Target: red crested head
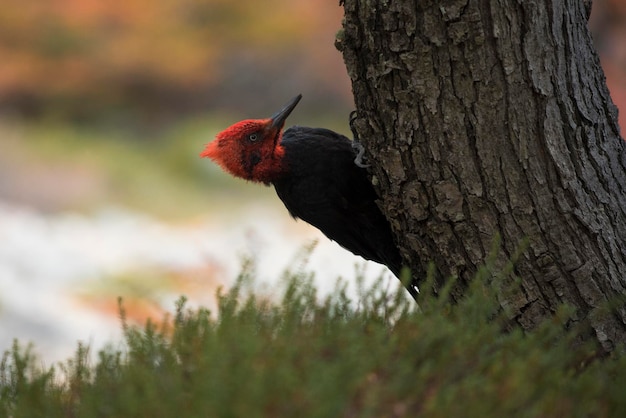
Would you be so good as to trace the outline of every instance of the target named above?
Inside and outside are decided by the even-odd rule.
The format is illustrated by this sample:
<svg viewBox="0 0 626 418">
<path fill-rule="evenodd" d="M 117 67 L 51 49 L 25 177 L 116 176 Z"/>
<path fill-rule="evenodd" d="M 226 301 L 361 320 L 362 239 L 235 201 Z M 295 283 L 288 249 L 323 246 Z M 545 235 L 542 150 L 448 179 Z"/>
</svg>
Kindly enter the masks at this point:
<svg viewBox="0 0 626 418">
<path fill-rule="evenodd" d="M 253 119 L 241 121 L 220 132 L 212 142 L 207 144 L 200 156 L 204 158 L 209 158 L 219 164 L 224 170 L 237 177 L 259 182 L 268 183 L 278 178 L 284 172 L 285 168 L 283 163 L 284 149 L 281 144 L 283 127 L 287 117 L 295 107 L 301 98 L 300 94 L 269 119 Z"/>
</svg>

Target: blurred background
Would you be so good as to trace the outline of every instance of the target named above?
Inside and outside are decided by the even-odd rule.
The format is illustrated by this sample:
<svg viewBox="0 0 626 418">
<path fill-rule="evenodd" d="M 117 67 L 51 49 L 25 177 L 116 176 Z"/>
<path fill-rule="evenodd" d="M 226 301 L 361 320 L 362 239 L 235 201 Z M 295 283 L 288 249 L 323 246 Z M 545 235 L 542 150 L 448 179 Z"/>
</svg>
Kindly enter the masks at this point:
<svg viewBox="0 0 626 418">
<path fill-rule="evenodd" d="M 231 285 L 245 257 L 256 257 L 258 276 L 269 283 L 258 290 L 270 296 L 284 268 L 297 268 L 307 259 L 322 293 L 330 291 L 338 277 L 354 278 L 356 269 L 373 278 L 386 272 L 381 266 L 366 263 L 339 248 L 303 222 L 292 221 L 272 189 L 233 179 L 197 155 L 218 131 L 241 119 L 268 117 L 298 92 L 305 97 L 287 123 L 327 127 L 348 135 L 347 117 L 353 106 L 349 81 L 340 53 L 334 49 L 334 38 L 341 25 L 342 11 L 337 1 L 283 0 L 254 1 L 250 0 L 134 0 L 103 2 L 99 0 L 50 0 L 43 2 L 4 0 L 0 12 L 0 315 L 0 351 L 9 348 L 14 338 L 35 343 L 37 351 L 47 363 L 67 358 L 80 340 L 98 347 L 119 337 L 117 297 L 122 296 L 129 320 L 140 323 L 173 310 L 175 300 L 183 293 L 195 304 L 213 307 L 216 288 Z M 626 110 L 626 5 L 616 0 L 595 0 L 591 25 L 614 102 Z M 318 239 L 318 245 L 309 256 L 306 248 Z M 390 287 L 397 286 L 396 279 L 385 273 Z M 623 113 L 619 122 L 626 127 Z"/>
</svg>

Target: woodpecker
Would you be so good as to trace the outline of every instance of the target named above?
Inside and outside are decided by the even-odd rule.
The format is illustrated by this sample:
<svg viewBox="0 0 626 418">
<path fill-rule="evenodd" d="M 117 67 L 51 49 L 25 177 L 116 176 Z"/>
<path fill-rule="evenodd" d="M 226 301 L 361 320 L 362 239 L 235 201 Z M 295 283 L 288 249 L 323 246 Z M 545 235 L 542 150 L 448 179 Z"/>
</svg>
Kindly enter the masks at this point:
<svg viewBox="0 0 626 418">
<path fill-rule="evenodd" d="M 273 185 L 277 194 L 293 218 L 303 220 L 317 228 L 330 239 L 354 254 L 385 265 L 399 278 L 402 266 L 402 260 L 388 221 L 382 213 L 376 202 L 378 198 L 362 161 L 362 153 L 355 149 L 354 142 L 343 135 L 327 129 L 296 126 L 283 130 L 287 118 L 303 96 L 297 95 L 270 118 L 243 120 L 218 133 L 215 140 L 206 145 L 200 156 L 212 160 L 233 176 L 268 185 Z M 417 294 L 417 288 L 409 283 L 407 289 L 414 298 Z"/>
</svg>

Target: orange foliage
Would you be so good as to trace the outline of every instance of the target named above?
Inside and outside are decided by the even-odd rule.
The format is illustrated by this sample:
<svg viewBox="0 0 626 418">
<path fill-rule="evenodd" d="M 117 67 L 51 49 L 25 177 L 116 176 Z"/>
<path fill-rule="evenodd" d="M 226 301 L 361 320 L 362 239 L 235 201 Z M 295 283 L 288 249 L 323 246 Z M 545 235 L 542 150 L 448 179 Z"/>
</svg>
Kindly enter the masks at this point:
<svg viewBox="0 0 626 418">
<path fill-rule="evenodd" d="M 621 0 L 602 0 L 594 2 L 590 23 L 599 52 L 607 83 L 614 104 L 621 109 L 619 116 L 619 124 L 621 128 L 623 137 L 626 130 L 626 45 L 623 41 L 626 37 L 626 4 Z"/>
<path fill-rule="evenodd" d="M 272 0 L 261 2 L 250 0 L 233 1 L 229 0 L 56 0 L 38 1 L 4 0 L 0 12 L 0 54 L 3 62 L 0 68 L 0 104 L 10 103 L 13 97 L 29 97 L 35 100 L 58 97 L 93 98 L 104 100 L 111 96 L 127 96 L 127 87 L 139 84 L 148 90 L 192 92 L 218 83 L 221 76 L 229 71 L 222 62 L 223 58 L 244 49 L 263 50 L 275 61 L 294 50 L 318 45 L 320 36 L 325 36 L 325 46 L 332 50 L 332 41 L 339 24 L 342 9 L 334 2 L 314 2 L 307 0 Z M 326 71 L 320 59 L 311 61 L 312 69 Z M 328 28 L 328 21 L 334 22 L 334 28 Z"/>
</svg>

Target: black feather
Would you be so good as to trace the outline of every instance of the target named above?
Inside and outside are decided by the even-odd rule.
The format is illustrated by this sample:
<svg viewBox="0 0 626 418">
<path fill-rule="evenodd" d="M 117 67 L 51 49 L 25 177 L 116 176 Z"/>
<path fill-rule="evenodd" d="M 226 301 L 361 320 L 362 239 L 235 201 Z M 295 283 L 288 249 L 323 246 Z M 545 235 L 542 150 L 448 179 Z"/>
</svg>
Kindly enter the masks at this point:
<svg viewBox="0 0 626 418">
<path fill-rule="evenodd" d="M 394 240 L 389 223 L 380 210 L 376 202 L 378 198 L 365 169 L 357 166 L 354 162 L 356 154 L 349 139 L 328 129 L 300 127 L 291 127 L 284 132 L 281 143 L 285 150 L 285 162 L 289 174 L 273 182 L 276 192 L 294 218 L 299 218 L 316 227 L 329 238 L 351 252 L 364 258 L 386 265 L 398 277 L 402 266 L 402 260 Z"/>
</svg>

